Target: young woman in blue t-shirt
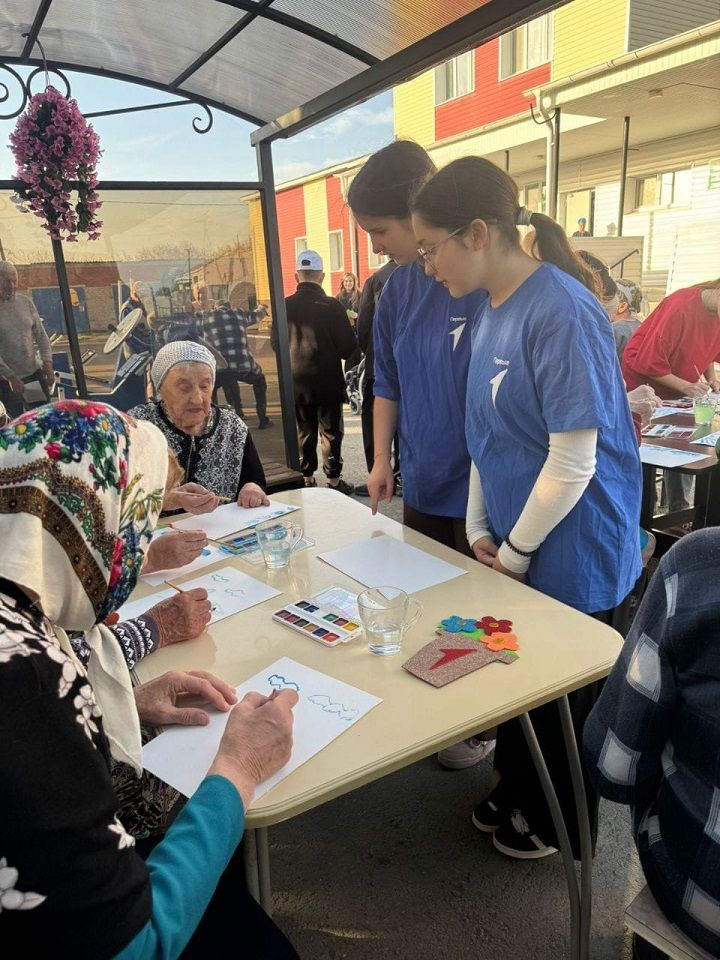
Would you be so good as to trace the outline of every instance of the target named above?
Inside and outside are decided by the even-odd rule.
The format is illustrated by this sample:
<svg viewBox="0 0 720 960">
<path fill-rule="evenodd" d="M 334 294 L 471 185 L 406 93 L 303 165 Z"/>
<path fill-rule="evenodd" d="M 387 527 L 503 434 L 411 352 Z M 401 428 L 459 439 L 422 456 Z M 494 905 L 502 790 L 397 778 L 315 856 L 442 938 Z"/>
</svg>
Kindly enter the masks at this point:
<svg viewBox="0 0 720 960">
<path fill-rule="evenodd" d="M 480 288 L 489 291 L 474 335 L 467 391 L 466 436 L 472 463 L 467 519 L 467 537 L 477 560 L 581 611 L 606 620 L 630 592 L 641 570 L 637 532 L 641 493 L 641 474 L 637 443 L 607 315 L 593 291 L 592 275 L 569 247 L 563 231 L 549 217 L 520 208 L 515 181 L 489 161 L 472 157 L 454 161 L 429 180 L 413 201 L 413 224 L 426 272 L 458 298 Z M 494 834 L 494 843 L 502 852 L 524 859 L 555 853 L 552 823 L 517 721 L 500 730 L 495 757 L 496 789 L 474 812 L 475 825 Z M 577 830 L 557 710 L 552 703 L 531 715 L 556 782 L 572 836 Z M 587 688 L 573 696 L 571 705 L 578 730 L 595 698 L 595 690 Z M 522 251 L 518 225 L 533 225 L 540 261 Z"/>
</svg>

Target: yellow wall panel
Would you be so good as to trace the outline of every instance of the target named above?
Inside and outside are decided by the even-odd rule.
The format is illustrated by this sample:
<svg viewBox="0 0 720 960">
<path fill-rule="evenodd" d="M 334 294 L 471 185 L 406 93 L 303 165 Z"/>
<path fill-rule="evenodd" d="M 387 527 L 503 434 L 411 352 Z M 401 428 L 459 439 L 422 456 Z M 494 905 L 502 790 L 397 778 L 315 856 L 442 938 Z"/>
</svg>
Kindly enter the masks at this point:
<svg viewBox="0 0 720 960">
<path fill-rule="evenodd" d="M 252 246 L 255 283 L 258 301 L 268 304 L 270 300 L 270 294 L 265 242 L 261 206 L 259 198 L 253 198 L 250 202 L 250 234 Z"/>
<path fill-rule="evenodd" d="M 314 250 L 322 257 L 326 275 L 323 285 L 327 293 L 332 293 L 331 286 L 329 232 L 326 182 L 324 178 L 306 183 L 303 187 L 306 227 L 306 234 L 308 249 Z"/>
<path fill-rule="evenodd" d="M 394 131 L 396 139 L 411 139 L 426 147 L 435 141 L 434 71 L 431 70 L 395 88 L 393 92 L 394 112 Z"/>
<path fill-rule="evenodd" d="M 554 33 L 552 79 L 556 80 L 618 56 L 626 52 L 628 8 L 629 0 L 605 0 L 601 5 L 595 0 L 575 0 L 554 12 Z"/>
</svg>

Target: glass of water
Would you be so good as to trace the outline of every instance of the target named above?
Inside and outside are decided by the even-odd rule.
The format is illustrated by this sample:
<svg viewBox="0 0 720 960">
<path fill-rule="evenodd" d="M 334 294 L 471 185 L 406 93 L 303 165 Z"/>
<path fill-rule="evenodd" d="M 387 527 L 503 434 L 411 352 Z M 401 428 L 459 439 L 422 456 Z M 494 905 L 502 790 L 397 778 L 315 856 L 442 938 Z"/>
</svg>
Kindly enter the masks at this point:
<svg viewBox="0 0 720 960">
<path fill-rule="evenodd" d="M 303 529 L 300 525 L 283 519 L 270 519 L 257 525 L 255 530 L 258 541 L 266 566 L 270 569 L 277 569 L 287 567 L 293 550 L 303 536 Z"/>
<path fill-rule="evenodd" d="M 358 596 L 358 605 L 370 652 L 380 656 L 388 656 L 400 651 L 404 632 L 416 622 L 422 613 L 422 604 L 414 598 L 410 597 L 401 589 L 389 586 L 371 588 Z"/>
</svg>

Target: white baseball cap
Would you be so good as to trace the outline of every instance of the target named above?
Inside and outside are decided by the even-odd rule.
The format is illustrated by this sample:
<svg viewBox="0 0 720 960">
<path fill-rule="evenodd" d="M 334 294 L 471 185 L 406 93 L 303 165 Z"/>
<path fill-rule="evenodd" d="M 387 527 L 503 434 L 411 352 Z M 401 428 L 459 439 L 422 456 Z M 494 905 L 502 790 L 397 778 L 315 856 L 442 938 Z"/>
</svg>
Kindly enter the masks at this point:
<svg viewBox="0 0 720 960">
<path fill-rule="evenodd" d="M 298 255 L 296 263 L 296 269 L 298 272 L 305 271 L 323 271 L 323 260 L 317 252 L 310 250 L 305 250 Z"/>
</svg>

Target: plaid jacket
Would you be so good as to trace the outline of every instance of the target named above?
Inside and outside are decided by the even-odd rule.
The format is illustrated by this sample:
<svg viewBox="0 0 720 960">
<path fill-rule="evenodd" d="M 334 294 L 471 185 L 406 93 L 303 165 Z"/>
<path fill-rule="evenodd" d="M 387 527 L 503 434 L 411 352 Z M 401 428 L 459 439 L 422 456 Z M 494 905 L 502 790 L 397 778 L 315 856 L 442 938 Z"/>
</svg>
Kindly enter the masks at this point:
<svg viewBox="0 0 720 960">
<path fill-rule="evenodd" d="M 633 806 L 635 840 L 648 885 L 665 916 L 693 941 L 714 956 L 720 956 L 720 528 L 709 528 L 684 537 L 664 556 L 644 598 L 622 652 L 584 729 L 584 746 L 590 774 L 599 792 L 610 800 Z"/>
<path fill-rule="evenodd" d="M 261 373 L 262 369 L 254 359 L 249 350 L 246 328 L 253 322 L 252 316 L 242 311 L 237 311 L 230 308 L 219 308 L 205 314 L 202 319 L 203 334 L 210 344 L 223 355 L 230 369 L 242 373 Z"/>
</svg>

